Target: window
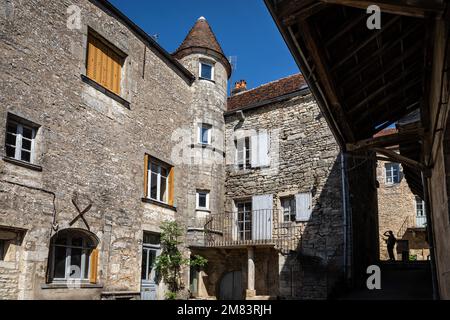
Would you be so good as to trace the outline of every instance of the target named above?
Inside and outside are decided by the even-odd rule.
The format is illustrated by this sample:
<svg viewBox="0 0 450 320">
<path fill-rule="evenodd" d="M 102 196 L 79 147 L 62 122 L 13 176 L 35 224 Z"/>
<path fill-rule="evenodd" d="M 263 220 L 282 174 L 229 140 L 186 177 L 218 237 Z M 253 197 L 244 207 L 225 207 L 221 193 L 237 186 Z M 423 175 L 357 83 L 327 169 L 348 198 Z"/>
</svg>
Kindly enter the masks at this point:
<svg viewBox="0 0 450 320">
<path fill-rule="evenodd" d="M 4 259 L 6 248 L 6 241 L 1 239 L 0 240 L 0 261 L 3 261 Z"/>
<path fill-rule="evenodd" d="M 156 281 L 156 271 L 154 266 L 156 259 L 160 252 L 160 235 L 155 233 L 144 232 L 143 241 L 142 262 L 141 267 L 141 278 L 144 283 L 148 282 L 153 283 Z"/>
<path fill-rule="evenodd" d="M 96 248 L 97 242 L 93 237 L 89 236 L 84 232 L 77 230 L 64 230 L 57 233 L 52 239 L 50 250 L 51 257 L 50 260 L 52 273 L 51 274 L 52 281 L 62 281 L 73 280 L 96 282 L 97 266 L 97 261 L 98 257 Z"/>
<path fill-rule="evenodd" d="M 237 166 L 239 170 L 243 170 L 253 168 L 258 168 L 270 166 L 269 145 L 269 135 L 266 130 L 263 130 L 251 136 L 239 138 L 235 140 L 236 154 L 236 160 Z"/>
<path fill-rule="evenodd" d="M 251 156 L 250 141 L 250 137 L 245 137 L 235 141 L 235 144 L 237 155 L 236 154 L 237 160 L 237 166 L 239 170 L 251 169 L 251 161 L 250 154 Z"/>
<path fill-rule="evenodd" d="M 121 53 L 104 39 L 90 31 L 88 37 L 87 61 L 86 65 L 87 71 L 87 77 L 96 82 L 102 86 L 118 95 L 120 94 L 120 88 L 122 73 L 122 69 L 125 58 L 125 55 Z"/>
<path fill-rule="evenodd" d="M 25 124 L 18 120 L 12 119 L 8 119 L 7 123 L 6 138 L 6 156 L 17 160 L 24 161 L 29 163 L 33 163 L 34 159 L 34 153 L 36 132 L 36 128 Z"/>
<path fill-rule="evenodd" d="M 385 166 L 385 172 L 386 180 L 386 184 L 396 184 L 400 183 L 400 165 L 396 163 L 387 163 Z"/>
<path fill-rule="evenodd" d="M 204 62 L 200 62 L 200 73 L 199 71 L 200 77 L 201 79 L 214 80 L 214 66 L 211 64 Z"/>
<path fill-rule="evenodd" d="M 415 198 L 416 218 L 416 227 L 420 228 L 425 227 L 427 222 L 426 217 L 425 206 L 424 202 L 421 198 L 416 196 Z"/>
<path fill-rule="evenodd" d="M 211 144 L 211 138 L 212 126 L 208 124 L 204 124 L 204 123 L 199 125 L 199 143 L 202 144 L 206 145 Z"/>
<path fill-rule="evenodd" d="M 296 204 L 295 197 L 289 197 L 285 198 L 281 198 L 281 204 L 283 216 L 283 222 L 292 222 L 296 220 Z"/>
<path fill-rule="evenodd" d="M 197 198 L 196 203 L 197 209 L 200 209 L 209 210 L 209 191 L 197 191 Z"/>
<path fill-rule="evenodd" d="M 244 241 L 247 240 L 252 240 L 252 202 L 237 202 L 237 212 L 238 234 L 238 240 Z"/>
<path fill-rule="evenodd" d="M 174 176 L 173 167 L 155 158 L 148 156 L 146 156 L 147 169 L 145 178 L 146 182 L 146 198 L 170 205 L 173 205 L 173 178 Z"/>
</svg>

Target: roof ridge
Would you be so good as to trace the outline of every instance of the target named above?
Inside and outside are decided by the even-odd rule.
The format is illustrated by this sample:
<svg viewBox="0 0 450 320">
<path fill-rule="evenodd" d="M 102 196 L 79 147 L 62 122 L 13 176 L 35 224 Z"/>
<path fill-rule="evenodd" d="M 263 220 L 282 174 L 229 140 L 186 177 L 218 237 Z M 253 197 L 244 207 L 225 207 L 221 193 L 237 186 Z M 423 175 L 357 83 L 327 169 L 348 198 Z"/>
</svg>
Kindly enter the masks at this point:
<svg viewBox="0 0 450 320">
<path fill-rule="evenodd" d="M 271 85 L 275 83 L 277 83 L 283 80 L 284 80 L 295 77 L 296 76 L 301 76 L 303 77 L 302 73 L 296 73 L 285 77 L 262 84 L 254 88 L 243 91 L 236 94 L 232 96 L 228 97 L 228 99 L 247 93 L 249 93 L 260 88 Z"/>
</svg>

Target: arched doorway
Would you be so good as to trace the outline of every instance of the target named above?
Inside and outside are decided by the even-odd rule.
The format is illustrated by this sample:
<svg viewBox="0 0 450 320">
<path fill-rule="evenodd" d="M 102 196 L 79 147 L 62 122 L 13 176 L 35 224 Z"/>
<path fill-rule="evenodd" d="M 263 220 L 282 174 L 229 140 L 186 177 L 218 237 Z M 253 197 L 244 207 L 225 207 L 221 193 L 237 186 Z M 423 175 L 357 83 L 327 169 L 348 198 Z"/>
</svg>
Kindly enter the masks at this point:
<svg viewBox="0 0 450 320">
<path fill-rule="evenodd" d="M 225 274 L 222 278 L 220 283 L 219 294 L 219 300 L 244 300 L 242 281 L 242 271 L 234 271 Z"/>
</svg>

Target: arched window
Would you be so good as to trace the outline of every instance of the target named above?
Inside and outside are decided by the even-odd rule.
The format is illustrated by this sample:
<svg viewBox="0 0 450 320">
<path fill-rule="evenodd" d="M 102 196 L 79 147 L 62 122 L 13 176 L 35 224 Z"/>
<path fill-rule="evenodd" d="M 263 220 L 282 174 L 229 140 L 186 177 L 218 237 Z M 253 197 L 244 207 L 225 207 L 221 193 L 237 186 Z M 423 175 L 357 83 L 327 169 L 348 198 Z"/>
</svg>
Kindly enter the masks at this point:
<svg viewBox="0 0 450 320">
<path fill-rule="evenodd" d="M 53 236 L 51 241 L 49 265 L 50 269 L 50 281 L 57 282 L 64 282 L 70 279 L 95 283 L 97 271 L 97 251 L 96 249 L 98 242 L 94 235 L 82 230 L 72 229 L 67 229 L 59 232 Z"/>
</svg>

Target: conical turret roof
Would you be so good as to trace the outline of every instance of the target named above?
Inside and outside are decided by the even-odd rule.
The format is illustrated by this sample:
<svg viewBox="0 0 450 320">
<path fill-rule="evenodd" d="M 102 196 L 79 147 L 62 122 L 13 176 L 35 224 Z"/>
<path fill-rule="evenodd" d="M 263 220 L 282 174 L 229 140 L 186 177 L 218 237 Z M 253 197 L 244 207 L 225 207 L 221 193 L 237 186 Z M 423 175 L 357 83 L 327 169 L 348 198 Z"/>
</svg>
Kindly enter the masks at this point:
<svg viewBox="0 0 450 320">
<path fill-rule="evenodd" d="M 222 49 L 215 35 L 206 19 L 204 17 L 200 17 L 190 31 L 187 36 L 177 50 L 175 51 L 174 55 L 178 60 L 192 53 L 202 53 L 209 54 L 214 56 L 222 62 L 227 69 L 228 75 L 230 78 L 231 74 L 231 66 Z"/>
</svg>

